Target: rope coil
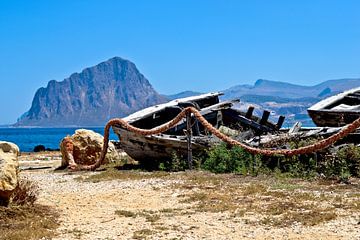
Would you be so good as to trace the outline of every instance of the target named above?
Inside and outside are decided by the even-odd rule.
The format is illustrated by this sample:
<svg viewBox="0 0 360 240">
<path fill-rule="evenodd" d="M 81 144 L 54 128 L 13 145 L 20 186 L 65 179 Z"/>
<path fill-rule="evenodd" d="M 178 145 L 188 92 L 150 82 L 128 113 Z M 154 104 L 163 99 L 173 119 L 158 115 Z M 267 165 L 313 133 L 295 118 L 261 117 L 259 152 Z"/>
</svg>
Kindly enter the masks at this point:
<svg viewBox="0 0 360 240">
<path fill-rule="evenodd" d="M 96 170 L 104 161 L 108 146 L 110 127 L 116 125 L 135 133 L 146 136 L 147 135 L 159 134 L 165 132 L 173 127 L 184 118 L 185 118 L 187 113 L 192 113 L 199 122 L 214 135 L 223 141 L 231 145 L 241 146 L 246 151 L 252 154 L 258 154 L 268 156 L 280 155 L 291 156 L 312 153 L 324 149 L 353 132 L 360 127 L 360 117 L 352 123 L 347 125 L 339 132 L 327 138 L 310 145 L 294 149 L 263 149 L 252 147 L 233 139 L 222 133 L 208 122 L 195 107 L 186 107 L 174 118 L 168 122 L 151 129 L 142 129 L 133 126 L 123 119 L 117 118 L 109 120 L 104 129 L 104 138 L 103 147 L 99 158 L 93 165 L 83 165 L 73 164 L 69 166 L 70 169 L 75 170 Z"/>
</svg>

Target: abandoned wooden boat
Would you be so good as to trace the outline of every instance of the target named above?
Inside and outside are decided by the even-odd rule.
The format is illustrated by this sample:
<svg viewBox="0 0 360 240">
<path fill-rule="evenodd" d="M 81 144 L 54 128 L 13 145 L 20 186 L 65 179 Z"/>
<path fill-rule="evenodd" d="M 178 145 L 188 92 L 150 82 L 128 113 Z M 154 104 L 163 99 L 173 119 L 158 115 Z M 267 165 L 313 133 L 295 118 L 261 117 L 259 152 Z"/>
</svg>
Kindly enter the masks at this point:
<svg viewBox="0 0 360 240">
<path fill-rule="evenodd" d="M 154 106 L 136 112 L 124 118 L 127 122 L 136 127 L 144 129 L 151 129 L 167 122 L 171 120 L 181 112 L 183 108 L 190 106 L 197 108 L 205 119 L 217 128 L 221 128 L 239 132 L 250 131 L 253 135 L 277 131 L 285 120 L 282 115 L 276 125 L 268 121 L 270 112 L 264 111 L 263 116 L 260 118 L 252 115 L 254 108 L 250 107 L 246 113 L 232 108 L 234 102 L 238 102 L 238 100 L 220 102 L 219 97 L 223 93 L 216 92 L 174 100 L 167 103 Z M 113 126 L 113 130 L 118 136 L 120 141 L 116 145 L 127 153 L 132 158 L 142 163 L 146 162 L 153 163 L 154 160 L 170 159 L 173 154 L 186 156 L 188 149 L 188 137 L 186 133 L 187 123 L 185 118 L 174 127 L 164 133 L 145 136 L 129 131 L 119 126 Z M 192 151 L 199 152 L 219 141 L 216 137 L 214 137 L 196 120 L 194 116 L 191 116 L 190 123 L 192 127 L 191 146 Z M 237 134 L 238 138 L 242 134 Z"/>
<path fill-rule="evenodd" d="M 317 126 L 322 127 L 328 126 L 329 127 L 338 127 L 343 126 L 352 122 L 360 117 L 360 87 L 358 87 L 333 96 L 325 99 L 319 102 L 312 106 L 308 110 L 309 115 Z"/>
</svg>

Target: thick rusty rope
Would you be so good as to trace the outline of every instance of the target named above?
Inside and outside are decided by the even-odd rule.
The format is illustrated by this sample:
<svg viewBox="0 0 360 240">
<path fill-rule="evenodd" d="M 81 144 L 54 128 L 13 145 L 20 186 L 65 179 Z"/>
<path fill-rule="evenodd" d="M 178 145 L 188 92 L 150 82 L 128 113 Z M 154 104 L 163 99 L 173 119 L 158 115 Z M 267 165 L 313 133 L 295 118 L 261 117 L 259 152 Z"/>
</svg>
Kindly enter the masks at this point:
<svg viewBox="0 0 360 240">
<path fill-rule="evenodd" d="M 141 135 L 149 135 L 162 133 L 172 128 L 189 113 L 193 113 L 200 123 L 213 134 L 223 141 L 231 145 L 236 145 L 241 147 L 248 152 L 252 154 L 259 154 L 267 156 L 281 155 L 290 156 L 312 153 L 326 148 L 354 131 L 360 127 L 360 118 L 342 128 L 342 130 L 335 134 L 325 139 L 319 141 L 313 144 L 295 149 L 263 149 L 252 147 L 231 138 L 222 133 L 208 122 L 201 114 L 198 110 L 193 107 L 187 107 L 180 112 L 174 119 L 157 127 L 150 129 L 143 129 L 135 127 L 131 125 L 123 119 L 119 118 L 111 119 L 106 125 L 104 131 L 104 138 L 103 147 L 99 158 L 93 165 L 74 165 L 69 167 L 74 170 L 96 170 L 104 161 L 108 146 L 110 127 L 115 125 L 120 126 L 128 130 Z"/>
</svg>

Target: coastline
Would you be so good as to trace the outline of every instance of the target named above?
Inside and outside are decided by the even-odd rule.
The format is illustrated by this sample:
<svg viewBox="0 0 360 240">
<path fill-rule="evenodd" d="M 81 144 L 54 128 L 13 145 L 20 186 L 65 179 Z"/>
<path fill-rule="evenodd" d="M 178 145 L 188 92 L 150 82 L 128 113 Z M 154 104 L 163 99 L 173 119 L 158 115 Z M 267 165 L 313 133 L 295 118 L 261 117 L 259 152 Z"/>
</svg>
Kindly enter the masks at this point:
<svg viewBox="0 0 360 240">
<path fill-rule="evenodd" d="M 12 142 L 18 145 L 21 152 L 33 152 L 34 148 L 39 145 L 43 145 L 49 149 L 59 149 L 59 145 L 61 140 L 68 135 L 74 134 L 77 129 L 83 128 L 87 129 L 92 130 L 102 135 L 104 134 L 104 127 L 85 127 L 80 127 L 34 127 L 25 127 L 17 128 L 19 127 L 0 128 L 0 141 L 5 141 Z M 110 130 L 110 140 L 118 140 L 118 137 Z"/>
</svg>

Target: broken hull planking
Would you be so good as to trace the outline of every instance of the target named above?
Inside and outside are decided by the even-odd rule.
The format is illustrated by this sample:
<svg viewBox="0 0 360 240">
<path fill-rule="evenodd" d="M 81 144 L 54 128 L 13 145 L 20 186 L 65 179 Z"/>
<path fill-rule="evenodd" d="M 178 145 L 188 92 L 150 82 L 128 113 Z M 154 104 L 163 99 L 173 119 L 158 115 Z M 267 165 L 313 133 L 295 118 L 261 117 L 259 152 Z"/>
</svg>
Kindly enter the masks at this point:
<svg viewBox="0 0 360 240">
<path fill-rule="evenodd" d="M 312 110 L 308 109 L 308 113 L 309 115 L 312 119 L 315 124 L 319 127 L 339 127 L 344 126 L 351 123 L 360 117 L 360 112 L 358 111 L 346 111 L 324 110 Z"/>
</svg>

